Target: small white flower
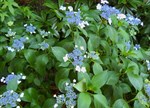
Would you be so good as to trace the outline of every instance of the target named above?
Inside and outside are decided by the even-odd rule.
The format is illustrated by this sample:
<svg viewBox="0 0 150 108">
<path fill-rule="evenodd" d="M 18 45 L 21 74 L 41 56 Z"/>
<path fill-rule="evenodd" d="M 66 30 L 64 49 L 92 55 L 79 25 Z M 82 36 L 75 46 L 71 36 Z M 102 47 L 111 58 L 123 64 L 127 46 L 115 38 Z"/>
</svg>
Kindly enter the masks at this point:
<svg viewBox="0 0 150 108">
<path fill-rule="evenodd" d="M 74 84 L 76 81 L 76 79 L 73 79 Z"/>
<path fill-rule="evenodd" d="M 69 11 L 73 11 L 73 7 L 72 6 L 68 6 Z"/>
<path fill-rule="evenodd" d="M 86 72 L 86 68 L 84 67 L 82 67 L 81 70 L 81 72 L 85 73 Z"/>
<path fill-rule="evenodd" d="M 146 60 L 146 63 L 150 63 L 149 60 Z"/>
<path fill-rule="evenodd" d="M 8 51 L 14 52 L 16 50 L 14 48 L 6 46 L 8 47 L 5 47 L 9 50 Z"/>
<path fill-rule="evenodd" d="M 19 98 L 18 97 L 17 102 L 21 102 L 21 99 Z"/>
<path fill-rule="evenodd" d="M 78 24 L 81 28 L 85 28 L 84 27 L 89 25 L 90 24 L 86 21 L 83 21 Z"/>
<path fill-rule="evenodd" d="M 78 48 L 78 45 L 75 45 L 75 48 Z"/>
<path fill-rule="evenodd" d="M 77 65 L 75 69 L 77 72 L 81 72 L 81 70 L 80 66 Z"/>
<path fill-rule="evenodd" d="M 65 83 L 67 87 L 69 84 L 68 82 Z M 61 95 L 60 94 L 60 96 L 61 96 Z"/>
<path fill-rule="evenodd" d="M 22 79 L 26 79 L 26 76 L 22 76 Z"/>
<path fill-rule="evenodd" d="M 20 108 L 20 106 L 15 107 L 18 108 Z"/>
<path fill-rule="evenodd" d="M 55 93 L 53 96 L 53 97 L 57 97 Z"/>
<path fill-rule="evenodd" d="M 84 58 L 88 57 L 86 56 L 88 55 L 84 55 Z"/>
<path fill-rule="evenodd" d="M 21 98 L 24 97 L 24 93 L 22 92 L 20 95 Z"/>
<path fill-rule="evenodd" d="M 145 25 L 143 24 L 145 23 L 141 22 L 141 26 Z"/>
<path fill-rule="evenodd" d="M 64 62 L 67 62 L 68 60 L 68 54 L 66 54 L 63 58 Z"/>
<path fill-rule="evenodd" d="M 102 6 L 101 4 L 97 4 L 96 9 L 101 10 Z"/>
<path fill-rule="evenodd" d="M 58 104 L 54 104 L 54 108 L 57 108 L 58 106 Z"/>
<path fill-rule="evenodd" d="M 10 93 L 13 93 L 15 91 L 11 90 Z"/>
<path fill-rule="evenodd" d="M 61 5 L 59 9 L 65 11 L 66 9 L 66 7 L 62 6 Z"/>
<path fill-rule="evenodd" d="M 79 26 L 82 28 L 86 27 L 85 26 L 82 22 L 78 24 L 80 25 Z"/>
<path fill-rule="evenodd" d="M 24 27 L 28 26 L 26 25 L 28 24 L 24 24 Z"/>
<path fill-rule="evenodd" d="M 107 4 L 110 3 L 106 0 L 101 0 L 101 3 L 103 4 Z"/>
<path fill-rule="evenodd" d="M 18 80 L 17 83 L 20 84 L 22 82 Z"/>
<path fill-rule="evenodd" d="M 82 46 L 79 47 L 81 48 L 79 49 L 84 50 L 84 47 Z"/>
<path fill-rule="evenodd" d="M 124 14 L 118 14 L 117 17 L 119 19 L 125 19 L 126 17 L 126 15 Z"/>
<path fill-rule="evenodd" d="M 71 106 L 71 108 L 74 108 L 74 106 Z"/>
<path fill-rule="evenodd" d="M 3 76 L 1 79 L 1 83 L 2 81 L 4 84 L 5 78 Z"/>
<path fill-rule="evenodd" d="M 111 26 L 112 22 L 111 18 L 108 18 L 108 22 Z"/>
</svg>

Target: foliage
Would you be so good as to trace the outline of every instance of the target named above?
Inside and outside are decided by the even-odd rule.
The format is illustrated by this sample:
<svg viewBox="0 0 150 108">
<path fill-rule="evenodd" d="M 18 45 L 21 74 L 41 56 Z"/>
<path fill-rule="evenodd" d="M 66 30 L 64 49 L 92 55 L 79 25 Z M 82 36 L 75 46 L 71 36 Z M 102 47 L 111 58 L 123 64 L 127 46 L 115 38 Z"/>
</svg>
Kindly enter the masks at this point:
<svg viewBox="0 0 150 108">
<path fill-rule="evenodd" d="M 107 0 L 101 0 L 101 3 L 96 4 L 91 0 L 78 0 L 74 3 L 65 3 L 64 0 L 58 0 L 58 3 L 48 0 L 44 4 L 45 8 L 39 12 L 30 11 L 30 7 L 26 6 L 19 6 L 14 0 L 1 0 L 0 5 L 1 6 L 0 13 L 1 24 L 0 29 L 0 79 L 1 77 L 0 86 L 0 106 L 8 108 L 14 107 L 21 108 L 59 108 L 63 107 L 72 108 L 76 107 L 79 108 L 118 108 L 122 107 L 129 108 L 146 108 L 150 107 L 149 99 L 150 91 L 149 70 L 150 72 L 150 51 L 148 47 L 144 47 L 143 42 L 141 46 L 136 39 L 142 34 L 149 36 L 147 32 L 140 31 L 141 29 L 146 30 L 145 20 L 141 20 L 134 15 L 134 11 L 138 10 L 136 3 L 143 3 L 139 1 L 134 4 L 128 0 L 121 0 L 117 1 L 119 9 L 124 3 L 125 7 L 129 3 L 132 8 L 130 12 L 121 11 L 111 6 Z M 145 5 L 150 5 L 148 4 L 138 4 L 146 9 Z M 13 101 L 3 101 L 9 97 Z M 144 22 L 144 25 L 142 29 L 142 22 Z M 136 15 L 140 16 L 140 12 Z"/>
</svg>

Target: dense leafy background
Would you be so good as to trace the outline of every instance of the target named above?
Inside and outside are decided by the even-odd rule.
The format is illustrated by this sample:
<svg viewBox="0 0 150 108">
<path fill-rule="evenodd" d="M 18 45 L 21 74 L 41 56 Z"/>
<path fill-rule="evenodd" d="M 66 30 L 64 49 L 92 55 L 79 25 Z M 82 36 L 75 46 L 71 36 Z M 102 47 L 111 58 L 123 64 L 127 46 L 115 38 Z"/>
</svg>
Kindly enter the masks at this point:
<svg viewBox="0 0 150 108">
<path fill-rule="evenodd" d="M 44 0 L 0 0 L 0 26 L 0 78 L 5 77 L 13 72 L 17 75 L 21 73 L 27 77 L 19 85 L 15 78 L 11 83 L 5 84 L 1 82 L 0 85 L 0 94 L 8 90 L 13 90 L 19 93 L 24 93 L 24 97 L 21 98 L 22 101 L 17 104 L 22 108 L 53 108 L 56 102 L 55 94 L 58 96 L 62 94 L 66 94 L 66 83 L 73 83 L 73 80 L 76 79 L 75 86 L 74 84 L 71 92 L 75 92 L 77 96 L 77 99 L 75 98 L 77 108 L 122 108 L 120 107 L 129 108 L 146 108 L 150 107 L 149 96 L 150 89 L 147 89 L 147 86 L 150 87 L 149 77 L 150 63 L 145 61 L 150 59 L 150 50 L 149 46 L 150 40 L 150 0 L 109 0 L 109 6 L 113 6 L 120 10 L 123 14 L 130 14 L 141 19 L 144 24 L 142 27 L 141 25 L 135 26 L 131 25 L 124 20 L 118 20 L 116 16 L 111 16 L 112 22 L 111 24 L 105 19 L 100 16 L 101 12 L 95 8 L 100 1 L 86 0 L 67 1 L 61 0 Z M 75 24 L 70 24 L 67 20 L 65 11 L 59 9 L 61 6 L 72 6 L 75 12 L 77 12 L 79 8 L 81 12 L 80 14 L 83 21 L 88 21 L 89 25 L 83 28 Z M 73 64 L 73 58 L 65 62 L 63 58 L 74 50 L 76 44 L 81 51 L 82 56 L 86 55 L 88 57 L 84 58 L 82 66 L 86 68 L 86 73 L 78 72 Z M 18 50 L 14 48 L 16 51 L 9 51 L 7 46 L 12 47 L 16 39 L 20 40 L 23 36 L 26 41 L 20 44 L 24 46 Z M 26 23 L 29 27 L 31 23 L 36 28 L 34 29 L 35 33 L 29 32 L 25 26 Z M 136 44 L 140 44 L 140 48 L 136 51 L 135 48 Z M 59 107 L 65 108 L 66 106 L 64 101 Z M 130 47 L 128 48 L 127 43 L 130 42 Z M 8 104 L 5 108 L 11 108 Z M 44 30 L 44 35 L 40 32 Z M 10 35 L 8 31 L 11 31 Z"/>
</svg>

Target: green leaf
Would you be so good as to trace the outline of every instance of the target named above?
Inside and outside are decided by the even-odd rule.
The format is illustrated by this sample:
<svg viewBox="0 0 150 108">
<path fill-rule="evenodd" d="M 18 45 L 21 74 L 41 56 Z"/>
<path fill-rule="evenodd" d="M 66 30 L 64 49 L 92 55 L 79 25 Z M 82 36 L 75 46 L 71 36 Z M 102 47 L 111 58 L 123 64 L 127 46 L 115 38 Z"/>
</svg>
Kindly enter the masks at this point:
<svg viewBox="0 0 150 108">
<path fill-rule="evenodd" d="M 109 37 L 112 42 L 118 42 L 118 34 L 116 30 L 114 30 L 116 29 L 110 26 L 108 24 L 105 29 L 105 35 Z"/>
<path fill-rule="evenodd" d="M 94 104 L 95 108 L 102 108 L 101 105 L 105 108 L 109 108 L 107 100 L 105 96 L 101 94 L 95 94 L 94 96 L 93 94 L 94 100 Z"/>
<path fill-rule="evenodd" d="M 46 6 L 52 9 L 57 9 L 58 8 L 57 5 L 52 1 L 51 0 L 47 1 L 45 4 L 44 2 L 44 6 Z"/>
<path fill-rule="evenodd" d="M 113 105 L 113 108 L 129 108 L 129 107 L 128 103 L 124 100 L 122 99 L 118 99 L 118 101 L 117 99 Z"/>
<path fill-rule="evenodd" d="M 103 71 L 103 72 L 97 74 L 93 76 L 91 81 L 94 87 L 95 86 L 97 88 L 99 88 L 103 86 L 106 82 L 108 78 L 108 72 L 107 71 Z"/>
<path fill-rule="evenodd" d="M 8 89 L 6 90 L 11 90 L 16 91 L 18 87 L 18 83 L 17 80 L 18 82 L 17 78 L 13 78 L 13 79 L 9 81 L 6 88 Z"/>
<path fill-rule="evenodd" d="M 58 0 L 59 7 L 62 6 L 63 6 L 64 2 L 64 0 Z"/>
<path fill-rule="evenodd" d="M 108 74 L 108 79 L 106 84 L 111 85 L 116 85 L 114 84 L 118 83 L 119 79 L 119 77 L 116 72 L 112 71 L 109 71 Z"/>
<path fill-rule="evenodd" d="M 12 60 L 16 55 L 16 52 L 7 52 L 6 56 L 5 57 L 5 61 L 8 62 Z"/>
<path fill-rule="evenodd" d="M 67 53 L 67 52 L 64 48 L 60 47 L 52 47 L 52 52 L 58 61 L 63 62 L 64 62 L 63 58 Z"/>
<path fill-rule="evenodd" d="M 124 93 L 128 93 L 132 91 L 131 90 L 130 86 L 125 83 L 122 83 L 118 85 L 122 88 L 122 92 Z"/>
<path fill-rule="evenodd" d="M 75 45 L 77 45 L 79 47 L 83 46 L 84 47 L 84 51 L 82 52 L 86 52 L 86 42 L 84 38 L 80 36 L 76 36 L 75 41 Z"/>
<path fill-rule="evenodd" d="M 50 98 L 46 100 L 43 105 L 42 108 L 53 108 L 54 104 L 55 104 L 55 100 L 51 98 Z"/>
<path fill-rule="evenodd" d="M 65 78 L 68 78 L 70 69 L 66 68 L 63 68 L 59 70 L 58 71 L 55 76 L 55 82 L 57 86 L 59 82 L 59 81 Z"/>
<path fill-rule="evenodd" d="M 24 91 L 24 96 L 22 98 L 23 101 L 28 102 L 36 101 L 37 98 L 38 100 L 37 96 L 38 98 L 38 94 L 36 89 L 34 88 L 29 88 L 25 90 Z"/>
<path fill-rule="evenodd" d="M 65 86 L 67 82 L 71 82 L 70 81 L 68 78 L 64 78 L 64 79 L 59 80 L 58 87 L 60 91 L 64 91 L 65 90 Z"/>
<path fill-rule="evenodd" d="M 138 75 L 139 73 L 139 66 L 137 65 L 138 64 L 132 61 L 131 60 L 128 64 L 128 66 L 126 72 L 128 73 L 129 72 L 130 73 L 131 72 Z"/>
<path fill-rule="evenodd" d="M 41 75 L 44 75 L 46 71 L 46 66 L 48 62 L 49 61 L 48 56 L 47 54 L 43 54 L 41 55 L 37 57 L 36 56 L 35 66 L 34 67 L 37 72 Z"/>
<path fill-rule="evenodd" d="M 99 73 L 103 72 L 102 66 L 98 63 L 96 61 L 93 66 L 93 71 L 95 75 Z"/>
<path fill-rule="evenodd" d="M 33 66 L 35 62 L 37 55 L 38 54 L 37 51 L 30 49 L 28 49 L 24 51 L 24 55 L 28 63 L 29 63 Z"/>
<path fill-rule="evenodd" d="M 84 79 L 82 80 L 76 84 L 75 83 L 74 88 L 76 88 L 78 91 L 83 92 L 86 90 L 86 80 Z"/>
<path fill-rule="evenodd" d="M 87 93 L 80 93 L 78 97 L 77 104 L 77 108 L 90 108 L 91 100 L 91 96 Z"/>
<path fill-rule="evenodd" d="M 139 75 L 133 74 L 132 72 L 128 72 L 127 75 L 129 79 L 129 80 L 134 87 L 135 89 L 140 91 L 143 87 L 143 80 L 141 76 Z"/>
<path fill-rule="evenodd" d="M 2 36 L 0 36 L 0 42 L 4 42 L 8 40 L 6 37 Z M 0 16 L 1 16 L 1 15 L 0 14 Z"/>
<path fill-rule="evenodd" d="M 87 44 L 88 44 L 88 50 L 91 51 L 95 51 L 98 47 L 100 43 L 100 37 L 94 35 L 90 35 L 90 37 Z M 94 44 L 93 45 L 93 43 L 94 43 Z"/>
</svg>

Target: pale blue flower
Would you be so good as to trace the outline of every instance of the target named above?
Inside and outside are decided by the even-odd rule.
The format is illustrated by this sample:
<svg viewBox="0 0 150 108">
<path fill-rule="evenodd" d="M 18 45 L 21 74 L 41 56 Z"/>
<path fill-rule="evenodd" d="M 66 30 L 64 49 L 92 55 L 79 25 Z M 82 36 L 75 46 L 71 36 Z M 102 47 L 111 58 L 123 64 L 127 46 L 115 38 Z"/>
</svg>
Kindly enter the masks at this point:
<svg viewBox="0 0 150 108">
<path fill-rule="evenodd" d="M 17 93 L 11 90 L 9 90 L 5 92 L 1 95 L 0 100 L 0 105 L 1 107 L 5 107 L 6 105 L 10 105 L 12 108 L 17 106 L 17 102 L 20 101 L 20 95 Z"/>
<path fill-rule="evenodd" d="M 40 45 L 40 49 L 44 50 L 48 48 L 49 46 L 49 44 L 44 42 L 40 43 L 42 44 L 38 44 Z"/>
<path fill-rule="evenodd" d="M 29 25 L 25 24 L 24 26 L 26 29 L 26 31 L 32 34 L 33 33 L 35 33 L 36 27 L 31 24 Z"/>
<path fill-rule="evenodd" d="M 77 24 L 78 26 L 80 22 L 81 24 L 81 20 L 80 11 L 76 12 L 72 11 L 66 11 L 66 16 L 68 23 Z"/>
<path fill-rule="evenodd" d="M 141 24 L 141 20 L 132 16 L 133 15 L 127 14 L 127 16 L 125 20 L 130 24 L 133 25 L 137 25 Z"/>
<path fill-rule="evenodd" d="M 150 84 L 145 84 L 144 86 L 146 94 L 150 97 Z"/>
<path fill-rule="evenodd" d="M 135 44 L 134 48 L 135 50 L 139 50 L 140 49 L 140 45 L 139 44 Z"/>
</svg>

